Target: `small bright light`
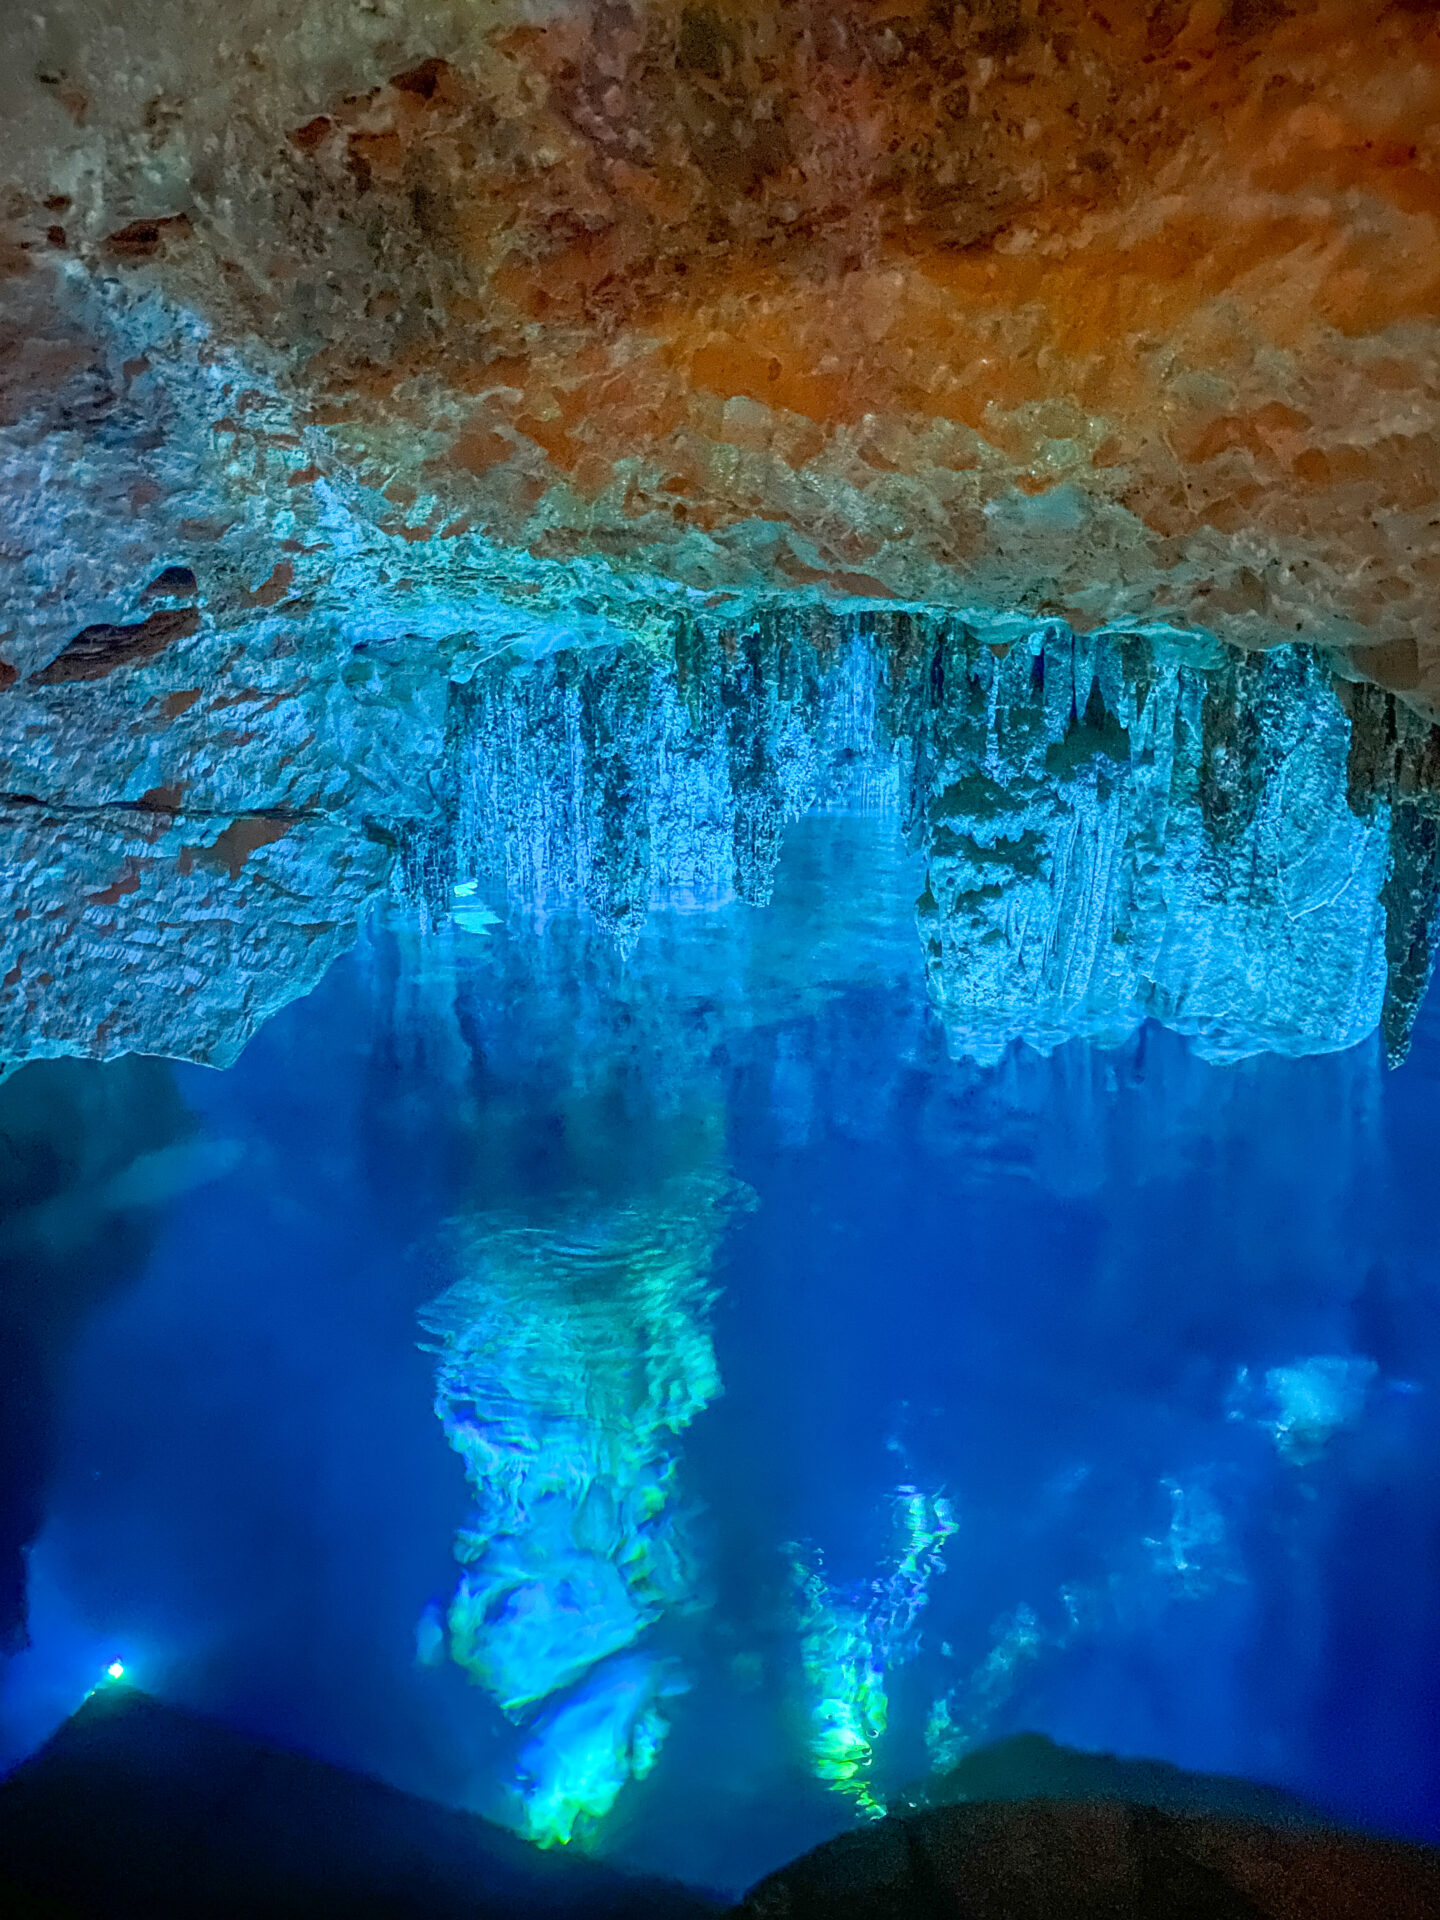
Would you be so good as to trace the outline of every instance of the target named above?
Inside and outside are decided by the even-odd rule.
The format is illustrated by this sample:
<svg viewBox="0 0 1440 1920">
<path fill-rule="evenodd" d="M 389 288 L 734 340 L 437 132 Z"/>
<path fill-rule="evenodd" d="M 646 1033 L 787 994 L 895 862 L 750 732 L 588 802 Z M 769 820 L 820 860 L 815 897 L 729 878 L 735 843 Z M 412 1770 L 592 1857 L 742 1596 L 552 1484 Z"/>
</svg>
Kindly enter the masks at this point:
<svg viewBox="0 0 1440 1920">
<path fill-rule="evenodd" d="M 118 1681 L 123 1678 L 125 1671 L 124 1664 L 116 1659 L 107 1667 L 106 1672 L 110 1679 Z"/>
</svg>

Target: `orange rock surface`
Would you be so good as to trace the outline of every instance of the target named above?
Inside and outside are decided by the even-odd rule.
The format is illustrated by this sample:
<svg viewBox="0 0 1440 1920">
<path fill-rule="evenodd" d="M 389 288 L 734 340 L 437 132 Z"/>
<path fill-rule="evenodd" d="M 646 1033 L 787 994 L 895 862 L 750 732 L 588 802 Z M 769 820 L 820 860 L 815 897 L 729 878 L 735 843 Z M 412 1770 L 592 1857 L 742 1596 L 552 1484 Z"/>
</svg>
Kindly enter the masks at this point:
<svg viewBox="0 0 1440 1920">
<path fill-rule="evenodd" d="M 379 528 L 422 555 L 473 534 L 546 561 L 585 556 L 718 595 L 778 591 L 1010 607 L 1073 621 L 1169 621 L 1256 646 L 1298 636 L 1347 650 L 1362 670 L 1424 705 L 1440 702 L 1440 42 L 1440 10 L 1426 0 L 809 0 L 416 8 L 362 44 L 333 7 L 255 3 L 251 30 L 207 16 L 221 44 L 188 95 L 166 92 L 138 25 L 117 44 L 125 89 L 84 46 L 49 79 L 52 132 L 10 156 L 19 265 L 49 247 L 127 288 L 157 284 L 266 370 L 294 409 L 294 429 L 260 445 L 297 492 L 342 472 L 373 494 Z M 252 452 L 241 396 L 213 424 Z"/>
</svg>

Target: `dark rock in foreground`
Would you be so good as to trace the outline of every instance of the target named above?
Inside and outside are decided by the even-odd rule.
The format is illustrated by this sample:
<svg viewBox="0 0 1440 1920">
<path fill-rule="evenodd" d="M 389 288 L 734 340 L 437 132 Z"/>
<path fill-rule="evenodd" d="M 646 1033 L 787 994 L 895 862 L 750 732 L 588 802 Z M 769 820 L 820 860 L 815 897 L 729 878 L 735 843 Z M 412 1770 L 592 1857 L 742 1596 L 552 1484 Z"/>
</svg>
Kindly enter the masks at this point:
<svg viewBox="0 0 1440 1920">
<path fill-rule="evenodd" d="M 669 1884 L 633 1881 L 589 1861 L 537 1851 L 499 1827 L 317 1761 L 262 1745 L 219 1725 L 122 1688 L 98 1692 L 39 1753 L 0 1785 L 0 1912 L 58 1920 L 110 1916 L 150 1920 L 275 1916 L 365 1916 L 365 1920 L 529 1920 L 561 1915 L 580 1920 L 695 1920 L 719 1910 L 704 1898 Z"/>
<path fill-rule="evenodd" d="M 502 1829 L 311 1759 L 280 1751 L 122 1687 L 98 1692 L 45 1748 L 0 1785 L 0 1912 L 49 1920 L 290 1916 L 423 1920 L 698 1920 L 719 1910 L 704 1897 L 669 1883 L 635 1881 L 575 1855 L 540 1854 Z M 1289 1795 L 1162 1766 L 1073 1753 L 1031 1735 L 969 1756 L 938 1790 L 989 1797 L 923 1808 L 841 1836 L 762 1882 L 735 1910 L 731 1920 L 1429 1920 L 1440 1913 L 1440 1851 L 1330 1830 Z"/>
<path fill-rule="evenodd" d="M 1173 1767 L 1077 1754 L 1029 1736 L 970 1757 L 944 1784 L 949 1793 L 983 1793 L 988 1797 L 929 1807 L 841 1836 L 760 1883 L 736 1911 L 750 1920 L 1427 1920 L 1440 1912 L 1440 1851 L 1327 1829 L 1307 1809 L 1280 1792 L 1183 1772 Z"/>
</svg>

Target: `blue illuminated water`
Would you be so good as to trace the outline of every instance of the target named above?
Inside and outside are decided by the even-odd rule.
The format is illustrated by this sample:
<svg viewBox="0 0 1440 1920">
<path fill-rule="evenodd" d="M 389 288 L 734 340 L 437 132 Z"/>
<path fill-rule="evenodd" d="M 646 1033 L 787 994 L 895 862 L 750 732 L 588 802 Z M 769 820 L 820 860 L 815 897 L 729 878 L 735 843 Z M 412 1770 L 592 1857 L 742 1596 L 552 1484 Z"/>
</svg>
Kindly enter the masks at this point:
<svg viewBox="0 0 1440 1920">
<path fill-rule="evenodd" d="M 919 885 L 887 822 L 814 817 L 791 830 L 774 907 L 655 914 L 629 958 L 578 919 L 424 938 L 399 922 L 377 931 L 224 1073 L 176 1070 L 209 1141 L 234 1144 L 173 1182 L 143 1274 L 91 1318 L 68 1367 L 47 1524 L 31 1560 L 31 1650 L 12 1661 L 0 1706 L 4 1758 L 34 1744 L 116 1657 L 142 1686 L 255 1731 L 522 1825 L 538 1778 L 562 1798 L 583 1741 L 619 1739 L 641 1777 L 620 1784 L 590 1843 L 615 1860 L 734 1890 L 975 1745 L 1018 1730 L 1280 1784 L 1342 1819 L 1440 1840 L 1440 1271 L 1434 1141 L 1440 1133 L 1440 1004 L 1431 996 L 1408 1064 L 1388 1074 L 1376 1042 L 1322 1057 L 1210 1066 L 1153 1024 L 1120 1049 L 1014 1050 L 995 1068 L 950 1060 L 929 1010 L 910 908 Z M 471 1423 L 521 1476 L 505 1551 L 536 1572 L 523 1601 L 478 1610 L 478 1637 L 507 1621 L 509 1673 L 539 1673 L 538 1635 L 573 1635 L 573 1667 L 511 1716 L 446 1650 L 456 1536 L 477 1500 L 436 1412 L 435 1302 L 469 1276 L 485 1337 L 456 1373 L 491 1396 Z M 862 1682 L 889 1701 L 867 1768 L 817 1779 L 826 1692 Z M 553 1525 L 591 1556 L 641 1552 L 608 1599 L 562 1565 Z M 640 1593 L 650 1612 L 623 1646 L 604 1637 Z M 660 1280 L 636 1279 L 649 1246 L 668 1248 Z"/>
</svg>

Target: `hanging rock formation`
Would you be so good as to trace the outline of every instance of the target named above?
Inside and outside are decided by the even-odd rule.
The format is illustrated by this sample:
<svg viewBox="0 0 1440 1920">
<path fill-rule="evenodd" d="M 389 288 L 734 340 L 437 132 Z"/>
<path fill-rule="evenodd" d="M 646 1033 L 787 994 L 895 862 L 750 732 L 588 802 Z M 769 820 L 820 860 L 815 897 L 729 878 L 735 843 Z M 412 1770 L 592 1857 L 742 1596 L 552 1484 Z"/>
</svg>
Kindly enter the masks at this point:
<svg viewBox="0 0 1440 1920">
<path fill-rule="evenodd" d="M 0 1056 L 156 1049 L 224 1062 L 268 1012 L 315 981 L 381 889 L 406 823 L 441 820 L 447 695 L 497 656 L 612 661 L 807 608 L 1015 612 L 1023 627 L 1185 633 L 1191 646 L 1312 644 L 1403 700 L 1365 707 L 1417 741 L 1440 700 L 1432 611 L 1440 575 L 1440 24 L 1419 0 L 1162 0 L 1102 10 L 1078 0 L 572 2 L 58 0 L 0 23 L 0 843 L 13 895 L 0 971 Z M 1368 833 L 1392 845 L 1384 892 L 1391 1042 L 1399 1047 L 1427 968 L 1438 861 L 1426 802 L 1385 819 L 1360 795 Z M 763 782 L 741 780 L 741 891 L 761 896 L 774 826 L 809 778 L 783 756 Z M 1097 1032 L 1132 991 L 1107 974 L 1080 1023 Z M 594 882 L 620 932 L 641 905 L 615 876 Z M 699 853 L 673 886 L 729 884 Z M 953 899 L 936 981 L 961 951 Z M 1369 989 L 1356 977 L 1342 1032 L 1358 1030 Z M 973 892 L 937 851 L 936 882 Z M 943 991 L 952 1032 L 975 1022 Z"/>
<path fill-rule="evenodd" d="M 1429 971 L 1439 894 L 1426 729 L 1374 688 L 1346 690 L 1367 721 L 1353 727 L 1321 657 L 1307 648 L 1195 658 L 1132 634 L 1077 638 L 1060 628 L 989 640 L 967 623 L 896 617 L 849 626 L 837 646 L 825 626 L 764 621 L 737 638 L 693 635 L 674 668 L 643 655 L 563 657 L 519 673 L 487 671 L 464 690 L 452 735 L 449 813 L 429 829 L 409 877 L 439 919 L 455 880 L 481 878 L 524 909 L 583 903 L 626 940 L 652 904 L 768 896 L 782 824 L 815 803 L 891 812 L 928 855 L 928 882 L 916 909 L 932 996 L 957 1054 L 992 1061 L 1017 1037 L 1045 1049 L 1080 1034 L 1115 1044 L 1151 1016 L 1187 1034 L 1214 1059 L 1261 1051 L 1303 1053 L 1353 1045 L 1383 1021 L 1392 1058 L 1400 1059 Z M 1394 740 L 1389 762 L 1365 743 Z"/>
<path fill-rule="evenodd" d="M 761 615 L 739 628 L 680 622 L 672 645 L 572 648 L 533 663 L 456 661 L 437 684 L 403 645 L 365 647 L 327 677 L 250 697 L 230 755 L 193 781 L 206 806 L 182 804 L 179 779 L 117 804 L 99 801 L 102 778 L 78 767 L 59 801 L 13 794 L 0 822 L 9 838 L 3 1045 L 12 1060 L 38 1053 L 159 1051 L 224 1063 L 269 1012 L 310 987 L 390 887 L 432 926 L 502 908 L 532 914 L 583 906 L 628 950 L 652 908 L 768 901 L 785 825 L 816 804 L 890 815 L 929 861 L 916 919 L 932 997 L 957 1055 L 992 1061 L 1016 1038 L 1045 1049 L 1077 1035 L 1115 1043 L 1151 1017 L 1189 1035 L 1210 1058 L 1347 1047 L 1383 1024 L 1391 1059 L 1401 1059 L 1431 965 L 1440 906 L 1436 734 L 1391 694 L 1333 681 L 1324 655 L 1296 646 L 1252 656 L 1161 638 L 926 615 Z M 16 757 L 102 697 L 91 685 L 63 683 L 27 695 L 35 718 Z M 144 728 L 144 712 L 182 702 L 153 693 L 126 735 L 136 784 L 171 773 Z M 232 814 L 234 778 L 255 778 L 266 808 Z"/>
<path fill-rule="evenodd" d="M 929 883 L 918 908 L 933 998 L 959 1053 L 996 1060 L 1015 1037 L 1046 1049 L 1077 1034 L 1116 1043 L 1149 1016 L 1191 1036 L 1201 1054 L 1223 1059 L 1258 1051 L 1305 1053 L 1353 1044 L 1377 1026 L 1386 986 L 1382 892 L 1389 862 L 1388 809 L 1378 805 L 1362 820 L 1346 804 L 1349 726 L 1316 656 L 1290 647 L 1197 670 L 1122 641 L 1093 647 L 1082 642 L 938 659 L 926 691 L 920 804 L 929 847 Z"/>
</svg>

